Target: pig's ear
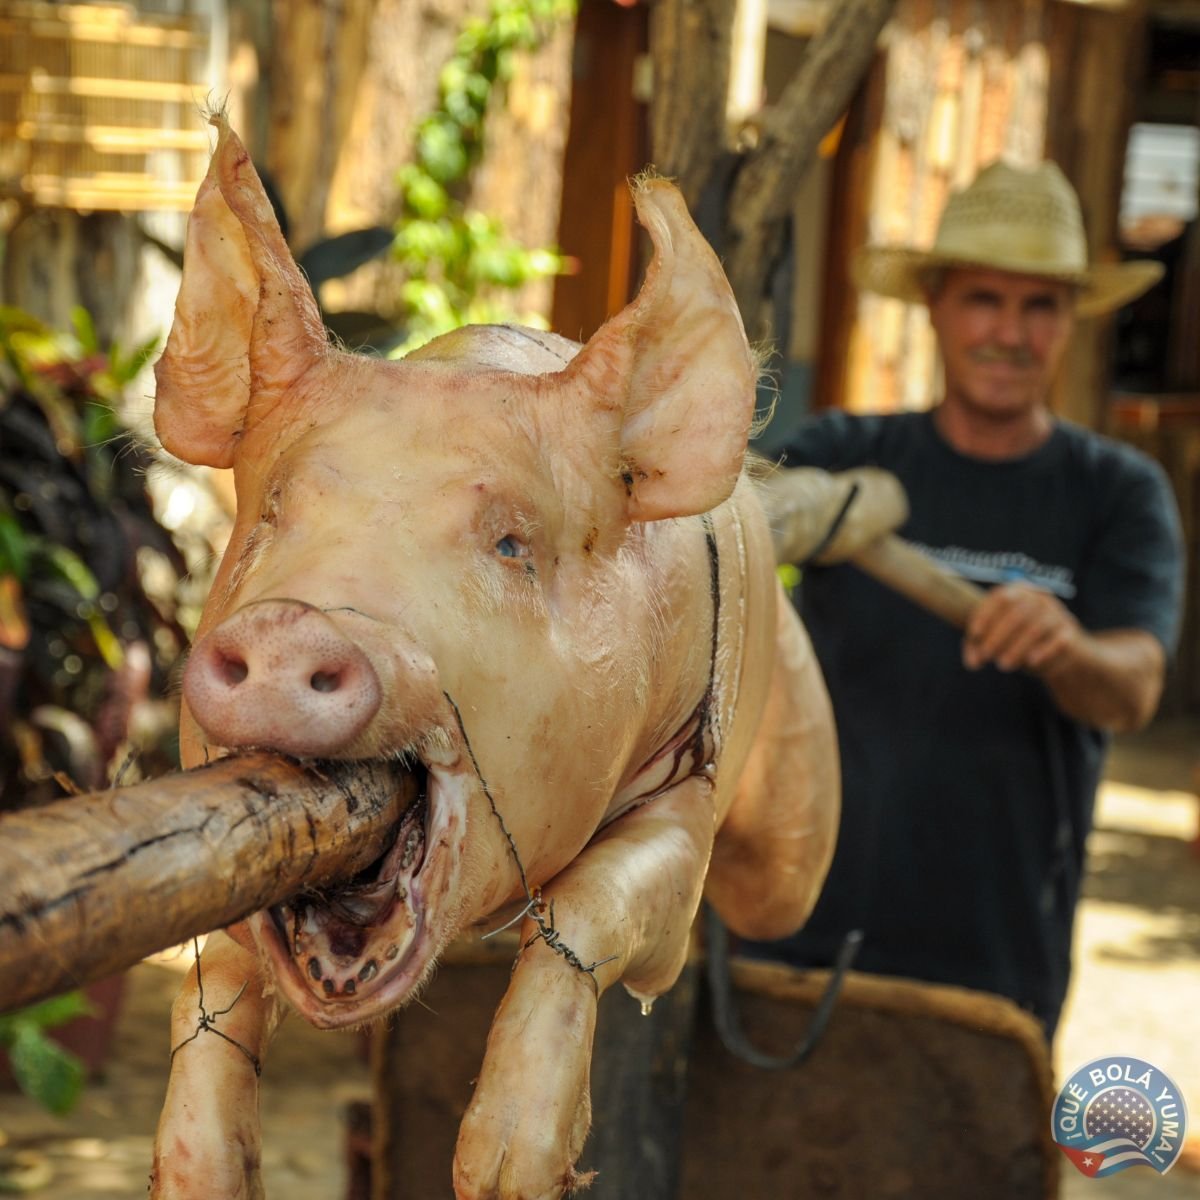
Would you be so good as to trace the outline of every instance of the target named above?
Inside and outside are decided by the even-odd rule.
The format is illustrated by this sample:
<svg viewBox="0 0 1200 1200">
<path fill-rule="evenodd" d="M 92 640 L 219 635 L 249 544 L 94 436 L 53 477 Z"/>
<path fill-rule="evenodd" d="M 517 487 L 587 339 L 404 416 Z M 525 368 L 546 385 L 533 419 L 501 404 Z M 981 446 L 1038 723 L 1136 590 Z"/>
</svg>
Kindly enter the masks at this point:
<svg viewBox="0 0 1200 1200">
<path fill-rule="evenodd" d="M 619 465 L 629 495 L 629 519 L 647 521 L 706 512 L 730 496 L 741 470 L 754 408 L 756 367 L 731 290 L 717 258 L 692 221 L 680 192 L 666 180 L 650 178 L 636 181 L 633 193 L 638 215 L 653 239 L 654 255 L 641 290 L 633 302 L 592 336 L 564 374 L 582 386 L 594 408 L 619 425 Z"/>
<path fill-rule="evenodd" d="M 231 466 L 240 434 L 273 407 L 305 370 L 327 352 L 327 342 L 313 294 L 292 258 L 258 176 L 242 144 L 221 115 L 210 119 L 218 130 L 218 143 L 189 219 L 182 280 L 171 331 L 156 369 L 155 426 L 163 447 L 185 461 L 217 467 Z"/>
</svg>

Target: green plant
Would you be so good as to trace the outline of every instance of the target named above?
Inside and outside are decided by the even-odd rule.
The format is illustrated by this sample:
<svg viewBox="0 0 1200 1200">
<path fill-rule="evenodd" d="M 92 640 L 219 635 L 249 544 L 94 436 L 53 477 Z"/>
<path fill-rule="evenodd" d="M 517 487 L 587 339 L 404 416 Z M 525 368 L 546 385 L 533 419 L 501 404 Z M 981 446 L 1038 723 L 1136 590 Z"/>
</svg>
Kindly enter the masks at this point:
<svg viewBox="0 0 1200 1200">
<path fill-rule="evenodd" d="M 90 1012 L 89 1006 L 81 993 L 72 992 L 8 1014 L 0 1014 L 0 1047 L 6 1052 L 14 1079 L 23 1091 L 56 1115 L 63 1115 L 74 1106 L 84 1083 L 84 1067 L 79 1059 L 47 1036 L 47 1031 Z"/>
<path fill-rule="evenodd" d="M 499 220 L 468 208 L 462 197 L 464 183 L 483 152 L 486 117 L 495 89 L 511 79 L 515 54 L 542 46 L 556 24 L 573 16 L 576 0 L 493 0 L 487 16 L 470 19 L 457 39 L 453 55 L 440 71 L 437 106 L 416 125 L 414 160 L 398 173 L 404 211 L 397 225 L 393 252 L 408 274 L 400 296 L 407 314 L 407 339 L 396 353 L 404 353 L 448 330 L 467 324 L 513 319 L 511 293 L 528 282 L 564 272 L 567 260 L 551 248 L 527 248 L 506 235 Z M 541 324 L 536 316 L 521 315 L 527 324 Z"/>
<path fill-rule="evenodd" d="M 118 346 L 102 351 L 87 313 L 76 309 L 70 331 L 56 330 L 19 309 L 0 307 L 0 809 L 39 802 L 60 796 L 64 780 L 88 790 L 106 785 L 115 756 L 128 752 L 135 716 L 148 711 L 147 698 L 167 693 L 169 672 L 186 644 L 186 633 L 175 617 L 175 587 L 188 570 L 169 534 L 157 523 L 144 487 L 150 455 L 125 429 L 118 415 L 120 397 L 153 352 L 154 341 L 125 354 Z M 170 745 L 139 744 L 143 769 L 165 770 L 175 765 Z"/>
</svg>

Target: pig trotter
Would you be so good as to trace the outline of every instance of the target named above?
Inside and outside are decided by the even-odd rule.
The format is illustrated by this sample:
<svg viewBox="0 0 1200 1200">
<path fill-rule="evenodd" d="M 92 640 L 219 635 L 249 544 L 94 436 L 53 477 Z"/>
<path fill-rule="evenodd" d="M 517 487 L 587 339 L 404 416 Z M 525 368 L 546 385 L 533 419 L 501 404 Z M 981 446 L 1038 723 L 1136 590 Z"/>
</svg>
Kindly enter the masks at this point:
<svg viewBox="0 0 1200 1200">
<path fill-rule="evenodd" d="M 464 1117 L 457 1144 L 453 1178 L 456 1200 L 553 1200 L 589 1182 L 574 1170 L 590 1124 L 589 1068 L 598 999 L 579 971 L 564 969 L 563 961 L 540 946 L 522 952 L 514 977 L 489 1034 L 484 1064 L 473 1100 Z M 515 1079 L 523 1080 L 519 1089 L 513 1087 Z"/>
</svg>

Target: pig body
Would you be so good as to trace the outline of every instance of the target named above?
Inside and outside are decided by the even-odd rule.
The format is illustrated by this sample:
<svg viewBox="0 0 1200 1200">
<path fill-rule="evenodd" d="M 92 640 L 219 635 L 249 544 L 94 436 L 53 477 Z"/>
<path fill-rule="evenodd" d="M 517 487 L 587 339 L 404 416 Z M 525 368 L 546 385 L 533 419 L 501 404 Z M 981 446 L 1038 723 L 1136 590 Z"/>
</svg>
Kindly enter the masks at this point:
<svg viewBox="0 0 1200 1200">
<path fill-rule="evenodd" d="M 177 318 L 158 370 L 157 427 L 165 448 L 190 461 L 234 468 L 239 512 L 183 681 L 182 747 L 188 765 L 242 746 L 268 747 L 304 758 L 404 758 L 423 778 L 422 792 L 371 869 L 332 896 L 298 898 L 211 939 L 202 960 L 205 1008 L 223 1036 L 196 1033 L 199 995 L 193 975 L 174 1009 L 172 1072 L 156 1147 L 152 1195 L 161 1198 L 259 1196 L 256 1074 L 273 1027 L 289 1007 L 323 1028 L 354 1026 L 386 1014 L 414 994 L 449 941 L 471 925 L 522 915 L 524 944 L 495 1024 L 453 1165 L 458 1198 L 557 1196 L 570 1189 L 589 1121 L 588 1072 L 597 996 L 616 981 L 647 999 L 670 987 L 686 958 L 689 930 L 704 888 L 733 929 L 757 938 L 782 935 L 804 921 L 829 862 L 837 816 L 836 753 L 827 699 L 803 631 L 777 588 L 769 535 L 752 483 L 742 474 L 755 370 L 723 273 L 668 183 L 642 182 L 636 199 L 657 251 L 639 298 L 583 347 L 551 334 L 506 326 L 460 329 L 395 364 L 347 355 L 327 346 L 313 299 L 287 252 L 250 162 L 220 119 L 218 147 L 191 219 Z"/>
</svg>

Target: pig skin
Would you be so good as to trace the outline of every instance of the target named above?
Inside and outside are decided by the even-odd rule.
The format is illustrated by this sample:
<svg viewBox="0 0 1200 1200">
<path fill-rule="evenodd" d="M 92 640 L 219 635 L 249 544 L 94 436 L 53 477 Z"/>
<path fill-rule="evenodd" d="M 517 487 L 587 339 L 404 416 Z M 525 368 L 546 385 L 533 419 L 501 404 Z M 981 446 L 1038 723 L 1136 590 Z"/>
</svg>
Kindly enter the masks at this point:
<svg viewBox="0 0 1200 1200">
<path fill-rule="evenodd" d="M 328 346 L 313 296 L 291 258 L 244 147 L 219 115 L 217 148 L 191 217 L 177 315 L 157 372 L 156 425 L 165 449 L 187 461 L 235 470 L 238 519 L 201 620 L 184 684 L 181 742 L 186 765 L 249 745 L 350 760 L 403 755 L 426 774 L 427 798 L 382 852 L 377 875 L 339 897 L 303 898 L 211 937 L 202 957 L 205 1012 L 219 1015 L 198 1036 L 199 984 L 194 970 L 172 1010 L 172 1071 L 155 1149 L 150 1195 L 160 1200 L 260 1197 L 257 1077 L 272 1031 L 289 1009 L 326 1028 L 362 1025 L 412 998 L 450 940 L 468 928 L 524 911 L 522 949 L 493 1026 L 452 1169 L 458 1200 L 553 1198 L 584 1184 L 573 1171 L 590 1123 L 589 1068 L 598 996 L 618 980 L 640 999 L 662 994 L 680 973 L 703 891 L 736 933 L 774 938 L 801 925 L 829 866 L 838 815 L 837 753 L 827 696 L 805 634 L 776 582 L 769 533 L 745 462 L 756 370 L 723 272 L 669 182 L 643 178 L 633 190 L 656 251 L 639 296 L 583 347 L 552 334 L 509 326 L 459 329 L 397 363 L 351 356 Z"/>
</svg>

